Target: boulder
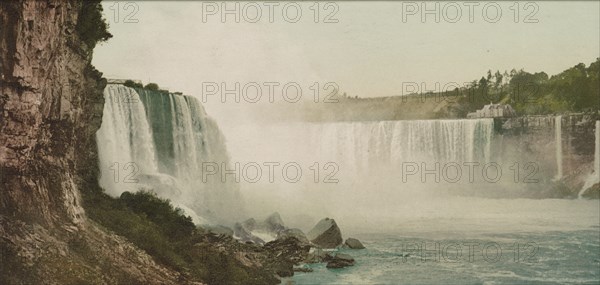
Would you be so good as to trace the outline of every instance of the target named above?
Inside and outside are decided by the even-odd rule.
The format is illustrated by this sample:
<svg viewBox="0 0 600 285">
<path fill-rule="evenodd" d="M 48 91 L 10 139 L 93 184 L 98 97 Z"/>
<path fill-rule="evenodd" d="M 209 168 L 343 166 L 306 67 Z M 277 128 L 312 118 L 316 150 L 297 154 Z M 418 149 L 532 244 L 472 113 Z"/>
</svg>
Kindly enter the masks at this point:
<svg viewBox="0 0 600 285">
<path fill-rule="evenodd" d="M 257 225 L 257 223 L 255 219 L 254 218 L 250 218 L 241 223 L 241 225 L 244 229 L 248 231 L 252 231 L 256 229 Z"/>
<path fill-rule="evenodd" d="M 293 229 L 285 229 L 281 231 L 279 231 L 277 235 L 277 239 L 284 239 L 289 237 L 293 237 L 297 238 L 300 242 L 308 244 L 309 243 L 310 243 L 308 239 L 304 233 L 299 229 L 295 228 L 291 228 Z"/>
<path fill-rule="evenodd" d="M 266 229 L 267 230 L 276 233 L 285 229 L 285 227 L 283 221 L 280 216 L 279 213 L 275 212 L 266 218 L 263 223 Z"/>
<path fill-rule="evenodd" d="M 238 239 L 243 242 L 251 242 L 255 244 L 258 244 L 263 245 L 265 242 L 261 239 L 252 234 L 252 233 L 244 228 L 240 223 L 236 223 L 233 230 L 234 232 L 234 236 Z"/>
<path fill-rule="evenodd" d="M 342 244 L 343 241 L 341 232 L 334 219 L 325 218 L 317 223 L 313 229 L 307 234 L 307 238 L 314 244 L 323 248 L 334 248 Z"/>
<path fill-rule="evenodd" d="M 304 262 L 309 264 L 314 263 L 319 263 L 331 261 L 334 257 L 329 253 L 321 250 L 317 250 L 309 253 L 306 258 Z"/>
<path fill-rule="evenodd" d="M 295 264 L 299 264 L 304 261 L 309 253 L 311 246 L 303 243 L 294 237 L 290 237 L 285 239 L 280 240 L 276 240 L 269 242 L 264 245 L 263 249 L 269 252 L 274 252 L 276 256 L 283 256 L 287 260 L 292 262 Z"/>
<path fill-rule="evenodd" d="M 277 275 L 281 277 L 288 277 L 293 275 L 294 269 L 294 265 L 298 265 L 305 260 L 310 250 L 310 245 L 301 243 L 299 240 L 293 237 L 290 237 L 285 239 L 272 241 L 265 244 L 262 249 L 268 257 L 260 262 L 267 268 L 273 268 Z"/>
<path fill-rule="evenodd" d="M 327 263 L 326 267 L 329 268 L 342 268 L 355 265 L 354 264 L 354 258 L 349 255 L 340 253 L 336 255 Z"/>
<path fill-rule="evenodd" d="M 351 249 L 363 249 L 365 248 L 363 244 L 357 239 L 353 238 L 349 238 L 345 241 L 344 245 Z"/>
</svg>

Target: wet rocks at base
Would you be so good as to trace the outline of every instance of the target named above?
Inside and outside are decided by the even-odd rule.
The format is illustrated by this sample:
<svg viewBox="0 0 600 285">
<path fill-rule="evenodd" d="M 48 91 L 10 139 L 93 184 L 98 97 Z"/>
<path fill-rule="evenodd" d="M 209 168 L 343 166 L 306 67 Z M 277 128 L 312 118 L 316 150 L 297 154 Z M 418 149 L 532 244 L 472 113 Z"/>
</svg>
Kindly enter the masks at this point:
<svg viewBox="0 0 600 285">
<path fill-rule="evenodd" d="M 288 228 L 278 213 L 274 213 L 261 221 L 252 218 L 234 224 L 233 228 L 220 225 L 206 225 L 201 227 L 210 237 L 210 242 L 222 242 L 222 250 L 233 250 L 237 259 L 244 264 L 269 270 L 279 277 L 288 277 L 293 276 L 294 272 L 310 272 L 314 271 L 306 264 L 321 263 L 326 263 L 326 267 L 330 269 L 344 268 L 355 264 L 354 258 L 346 253 L 335 253 L 339 249 L 365 249 L 364 245 L 357 239 L 349 238 L 344 242 L 341 231 L 334 219 L 326 218 L 321 220 L 306 234 L 298 228 Z"/>
</svg>

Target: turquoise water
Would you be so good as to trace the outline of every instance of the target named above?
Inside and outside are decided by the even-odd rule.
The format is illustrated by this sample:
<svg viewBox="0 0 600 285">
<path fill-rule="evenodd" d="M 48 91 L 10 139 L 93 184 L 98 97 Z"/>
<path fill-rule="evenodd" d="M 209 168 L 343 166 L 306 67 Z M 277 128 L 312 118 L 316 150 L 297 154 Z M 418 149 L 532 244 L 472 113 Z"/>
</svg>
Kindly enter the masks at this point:
<svg viewBox="0 0 600 285">
<path fill-rule="evenodd" d="M 392 235 L 357 235 L 364 243 L 367 249 L 363 250 L 341 250 L 354 256 L 356 260 L 355 266 L 343 269 L 327 269 L 324 264 L 309 265 L 315 272 L 307 273 L 296 273 L 292 280 L 286 280 L 283 284 L 467 284 L 600 284 L 600 250 L 598 229 L 582 231 L 483 235 L 475 239 L 434 239 L 414 237 L 403 238 Z M 424 244 L 427 251 L 418 250 Z"/>
<path fill-rule="evenodd" d="M 340 250 L 353 256 L 357 262 L 354 266 L 342 269 L 327 269 L 324 264 L 307 265 L 315 270 L 309 273 L 296 273 L 292 278 L 284 280 L 283 284 L 600 284 L 600 201 L 547 199 L 543 200 L 513 199 L 446 198 L 444 206 L 431 200 L 417 209 L 401 211 L 408 207 L 402 204 L 380 216 L 356 215 L 341 216 L 337 219 L 345 238 L 352 237 L 359 238 L 367 248 L 363 250 Z M 424 211 L 425 204 L 431 207 Z M 367 213 L 362 210 L 354 213 Z"/>
</svg>

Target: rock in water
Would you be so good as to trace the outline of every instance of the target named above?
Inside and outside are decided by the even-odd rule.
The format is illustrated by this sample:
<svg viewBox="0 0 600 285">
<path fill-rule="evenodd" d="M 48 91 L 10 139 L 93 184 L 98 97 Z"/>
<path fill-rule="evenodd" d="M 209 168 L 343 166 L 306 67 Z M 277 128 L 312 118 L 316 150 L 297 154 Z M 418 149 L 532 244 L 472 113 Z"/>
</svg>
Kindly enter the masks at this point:
<svg viewBox="0 0 600 285">
<path fill-rule="evenodd" d="M 352 256 L 345 254 L 339 253 L 331 260 L 327 263 L 326 267 L 329 268 L 342 268 L 355 265 L 354 264 L 354 259 Z"/>
<path fill-rule="evenodd" d="M 294 237 L 289 237 L 282 240 L 277 240 L 269 242 L 264 245 L 263 249 L 267 254 L 265 259 L 260 262 L 266 268 L 273 268 L 273 270 L 279 277 L 288 277 L 294 275 L 294 265 L 298 265 L 305 260 L 310 250 L 310 245 L 304 244 Z"/>
<path fill-rule="evenodd" d="M 363 249 L 365 248 L 363 244 L 357 239 L 353 238 L 348 238 L 345 242 L 345 244 L 348 248 L 353 249 Z"/>
<path fill-rule="evenodd" d="M 307 236 L 310 241 L 316 245 L 325 248 L 334 248 L 342 244 L 343 241 L 341 232 L 334 219 L 326 218 L 318 222 L 313 229 L 309 232 Z"/>
<path fill-rule="evenodd" d="M 304 261 L 304 262 L 308 264 L 315 263 L 330 262 L 333 258 L 333 257 L 330 253 L 320 250 L 322 249 L 317 249 L 317 250 L 313 252 L 309 252 L 309 253 Z"/>
</svg>

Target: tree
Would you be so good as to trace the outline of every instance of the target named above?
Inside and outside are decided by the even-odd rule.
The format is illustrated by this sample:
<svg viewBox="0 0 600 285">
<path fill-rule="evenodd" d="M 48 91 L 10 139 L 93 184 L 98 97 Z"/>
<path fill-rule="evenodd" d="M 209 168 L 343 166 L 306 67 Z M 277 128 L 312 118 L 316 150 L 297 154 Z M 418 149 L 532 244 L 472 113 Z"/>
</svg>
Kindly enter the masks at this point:
<svg viewBox="0 0 600 285">
<path fill-rule="evenodd" d="M 159 89 L 159 88 L 158 84 L 154 83 L 149 83 L 143 88 L 153 91 L 158 91 Z"/>
<path fill-rule="evenodd" d="M 505 84 L 509 82 L 510 78 L 510 74 L 505 70 L 503 74 L 502 73 L 503 79 L 503 84 Z"/>
<path fill-rule="evenodd" d="M 497 70 L 494 76 L 495 76 L 495 87 L 497 88 L 501 85 L 503 80 L 503 75 L 498 71 L 500 70 Z"/>
<path fill-rule="evenodd" d="M 132 80 L 126 80 L 123 85 L 127 87 L 134 88 L 143 88 L 143 85 L 140 83 L 136 83 Z"/>
<path fill-rule="evenodd" d="M 478 84 L 480 88 L 486 88 L 488 84 L 488 80 L 484 77 L 480 77 L 482 78 L 480 79 Z"/>
<path fill-rule="evenodd" d="M 103 9 L 101 4 L 101 0 L 89 0 L 85 1 L 82 1 L 82 6 L 79 12 L 78 21 L 76 25 L 76 30 L 83 42 L 92 50 L 98 42 L 102 42 L 112 38 L 112 34 L 107 31 L 109 26 L 103 17 L 102 14 Z"/>
<path fill-rule="evenodd" d="M 600 58 L 597 58 L 595 62 L 591 63 L 587 70 L 589 81 L 589 94 L 586 99 L 590 102 L 588 106 L 594 110 L 600 110 Z"/>
<path fill-rule="evenodd" d="M 576 111 L 583 111 L 592 108 L 592 109 L 597 108 L 599 99 L 597 94 L 594 94 L 594 88 L 590 83 L 594 81 L 593 76 L 588 76 L 588 70 L 583 62 L 576 65 L 551 78 L 552 91 L 557 99 L 567 102 L 569 110 Z M 598 66 L 594 64 L 590 64 L 589 70 L 593 72 Z"/>
</svg>

